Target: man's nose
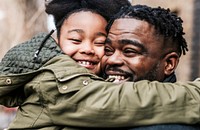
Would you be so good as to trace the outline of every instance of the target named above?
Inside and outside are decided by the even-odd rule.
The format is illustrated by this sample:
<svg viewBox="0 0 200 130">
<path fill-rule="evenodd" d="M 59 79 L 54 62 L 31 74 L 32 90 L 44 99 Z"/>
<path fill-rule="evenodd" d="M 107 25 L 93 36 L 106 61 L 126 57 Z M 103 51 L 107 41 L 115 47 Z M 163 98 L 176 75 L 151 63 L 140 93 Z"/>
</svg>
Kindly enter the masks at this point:
<svg viewBox="0 0 200 130">
<path fill-rule="evenodd" d="M 120 52 L 116 52 L 110 56 L 108 56 L 107 64 L 114 65 L 122 65 L 123 64 L 123 60 L 121 55 Z"/>
</svg>

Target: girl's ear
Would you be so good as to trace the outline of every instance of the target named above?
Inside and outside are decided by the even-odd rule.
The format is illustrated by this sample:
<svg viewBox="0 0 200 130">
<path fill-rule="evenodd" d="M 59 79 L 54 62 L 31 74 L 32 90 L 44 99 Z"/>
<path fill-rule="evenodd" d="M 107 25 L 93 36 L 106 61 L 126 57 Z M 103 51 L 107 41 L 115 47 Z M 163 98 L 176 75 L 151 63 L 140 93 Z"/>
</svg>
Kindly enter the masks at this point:
<svg viewBox="0 0 200 130">
<path fill-rule="evenodd" d="M 179 55 L 175 52 L 170 52 L 172 53 L 168 53 L 165 57 L 164 59 L 165 61 L 165 70 L 164 71 L 165 75 L 169 75 L 173 73 L 175 70 L 179 62 Z"/>
</svg>

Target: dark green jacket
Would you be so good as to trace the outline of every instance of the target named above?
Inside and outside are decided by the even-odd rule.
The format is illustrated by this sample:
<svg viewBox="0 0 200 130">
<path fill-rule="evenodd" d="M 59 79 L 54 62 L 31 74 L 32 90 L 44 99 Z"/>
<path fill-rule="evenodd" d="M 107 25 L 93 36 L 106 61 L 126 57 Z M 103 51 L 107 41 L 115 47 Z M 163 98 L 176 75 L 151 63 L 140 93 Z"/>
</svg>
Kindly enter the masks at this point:
<svg viewBox="0 0 200 130">
<path fill-rule="evenodd" d="M 45 35 L 38 35 L 30 41 L 15 47 L 8 52 L 0 64 L 1 75 L 0 78 L 0 104 L 10 107 L 19 106 L 17 115 L 10 127 L 10 129 L 29 129 L 54 130 L 61 129 L 65 130 L 74 128 L 71 127 L 121 127 L 136 126 L 163 123 L 187 123 L 191 124 L 200 123 L 200 80 L 194 81 L 195 82 L 182 83 L 178 82 L 173 84 L 169 83 L 164 83 L 144 81 L 134 82 L 128 82 L 121 84 L 116 84 L 104 81 L 95 75 L 90 74 L 88 70 L 78 65 L 69 57 L 63 54 L 52 38 L 49 38 L 47 42 L 39 54 L 38 62 L 33 62 L 34 53 L 38 48 Z"/>
</svg>

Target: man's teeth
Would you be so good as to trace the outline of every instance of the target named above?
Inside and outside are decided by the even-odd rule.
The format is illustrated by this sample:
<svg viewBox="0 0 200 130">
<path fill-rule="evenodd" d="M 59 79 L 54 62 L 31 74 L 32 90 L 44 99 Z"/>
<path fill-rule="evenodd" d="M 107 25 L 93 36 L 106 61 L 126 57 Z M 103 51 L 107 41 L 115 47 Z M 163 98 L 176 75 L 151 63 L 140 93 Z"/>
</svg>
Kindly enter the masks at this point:
<svg viewBox="0 0 200 130">
<path fill-rule="evenodd" d="M 92 65 L 94 64 L 88 61 L 79 61 L 77 62 L 81 65 Z"/>
<path fill-rule="evenodd" d="M 109 75 L 108 78 L 115 78 L 115 80 L 124 80 L 126 78 L 124 76 L 116 75 Z"/>
</svg>

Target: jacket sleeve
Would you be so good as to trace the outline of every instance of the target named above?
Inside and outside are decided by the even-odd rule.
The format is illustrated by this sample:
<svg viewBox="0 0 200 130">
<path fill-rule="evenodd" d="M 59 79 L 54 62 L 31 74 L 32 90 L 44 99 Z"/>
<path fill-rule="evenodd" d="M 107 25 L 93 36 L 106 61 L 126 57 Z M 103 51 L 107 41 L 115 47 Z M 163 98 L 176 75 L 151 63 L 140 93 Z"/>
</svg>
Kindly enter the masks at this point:
<svg viewBox="0 0 200 130">
<path fill-rule="evenodd" d="M 53 120 L 56 124 L 60 124 L 66 125 L 66 122 L 73 126 L 98 127 L 120 127 L 135 126 L 155 124 L 168 123 L 185 123 L 192 124 L 199 123 L 200 98 L 199 91 L 200 93 L 200 83 L 199 81 L 184 83 L 164 83 L 143 81 L 134 83 L 115 84 L 98 81 L 93 81 L 86 86 L 81 88 L 81 89 L 68 99 L 59 101 L 59 103 L 55 105 L 49 105 L 49 109 Z M 72 82 L 77 82 L 75 78 Z"/>
<path fill-rule="evenodd" d="M 116 84 L 109 82 L 102 81 L 84 72 L 80 69 L 66 69 L 69 75 L 61 77 L 61 74 L 57 74 L 57 88 L 52 89 L 49 82 L 54 82 L 52 81 L 41 81 L 40 85 L 44 87 L 46 82 L 49 86 L 42 90 L 45 91 L 43 96 L 50 99 L 47 104 L 47 105 L 52 121 L 56 124 L 72 126 L 89 127 L 123 127 L 167 123 L 182 123 L 191 124 L 200 123 L 199 115 L 200 117 L 200 80 L 189 82 L 166 83 L 143 81 L 135 82 L 127 82 L 120 84 Z M 45 94 L 49 93 L 54 90 L 51 99 L 49 94 L 45 96 Z"/>
<path fill-rule="evenodd" d="M 5 106 L 8 107 L 16 107 L 20 105 L 26 100 L 27 96 L 25 96 L 24 89 L 24 85 L 28 82 L 30 82 L 32 78 L 38 74 L 36 71 L 35 73 L 31 73 L 23 75 L 1 75 L 0 78 L 0 104 Z"/>
<path fill-rule="evenodd" d="M 49 38 L 43 46 L 38 56 L 37 60 L 34 59 L 35 52 L 40 48 L 42 41 L 46 38 L 47 34 L 43 33 L 40 33 L 35 36 L 29 40 L 19 44 L 15 46 L 8 51 L 3 58 L 0 63 L 0 75 L 1 73 L 0 80 L 0 104 L 1 104 L 8 107 L 15 107 L 22 104 L 25 99 L 27 98 L 23 90 L 26 83 L 30 82 L 31 79 L 35 76 L 34 71 L 38 70 L 40 68 L 48 61 L 54 57 L 63 54 L 63 53 L 60 48 L 52 37 Z M 10 79 L 5 77 L 11 77 L 13 83 L 9 83 Z M 23 78 L 23 84 L 22 82 L 21 84 L 22 80 Z M 29 74 L 32 73 L 33 71 L 33 74 Z M 24 74 L 25 76 L 22 75 Z"/>
</svg>

